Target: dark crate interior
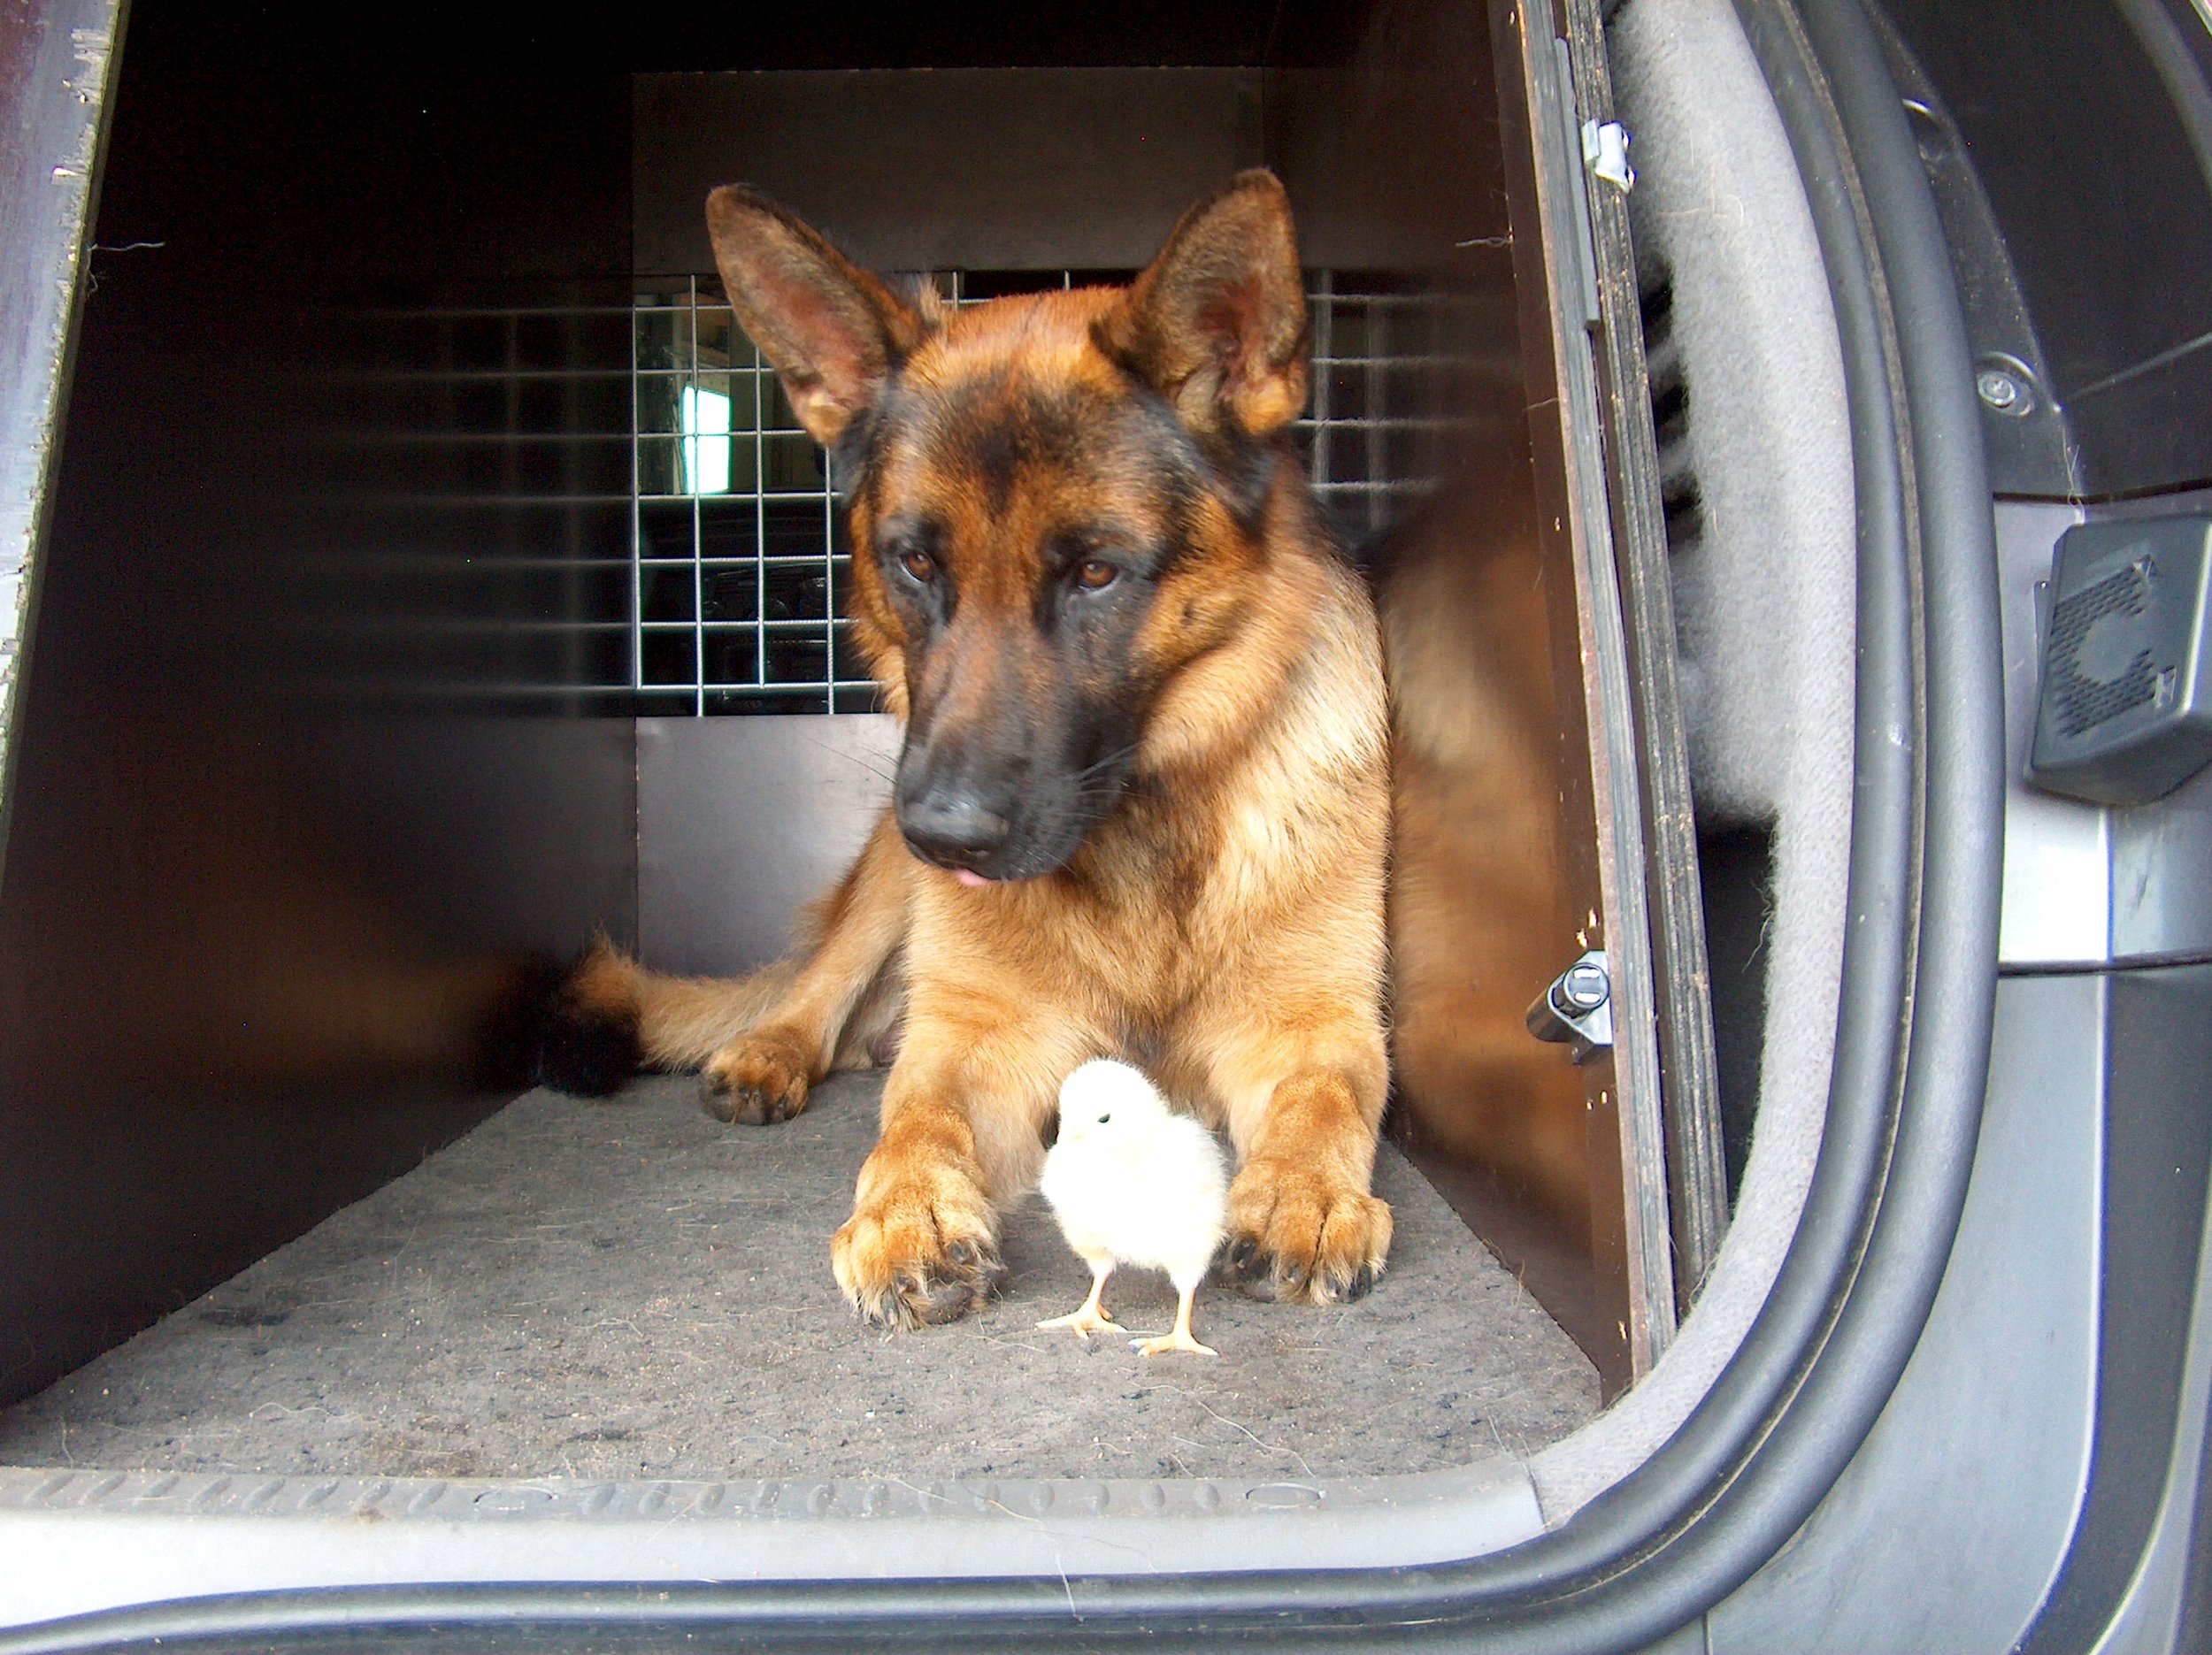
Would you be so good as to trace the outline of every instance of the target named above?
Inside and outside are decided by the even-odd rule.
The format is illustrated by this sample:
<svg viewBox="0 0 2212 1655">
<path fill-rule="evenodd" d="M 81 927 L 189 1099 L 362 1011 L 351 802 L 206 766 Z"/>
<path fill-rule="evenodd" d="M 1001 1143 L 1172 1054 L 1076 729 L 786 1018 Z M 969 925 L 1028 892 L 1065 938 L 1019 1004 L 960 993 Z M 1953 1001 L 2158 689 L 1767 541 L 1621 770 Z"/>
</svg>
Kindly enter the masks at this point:
<svg viewBox="0 0 2212 1655">
<path fill-rule="evenodd" d="M 19 731 L 19 773 L 0 901 L 0 1462 L 420 1475 L 1336 1475 L 1428 1469 L 1541 1446 L 1595 1410 L 1602 1329 L 1587 1260 L 1611 1192 L 1580 1144 L 1582 1093 L 1559 1050 L 1501 1038 L 1557 963 L 1520 937 L 1572 932 L 1557 869 L 1552 661 L 1532 545 L 1521 364 L 1488 43 L 1480 13 L 1432 3 L 969 9 L 956 18 L 836 4 L 764 22 L 734 7 L 581 16 L 343 6 L 301 14 L 144 0 L 132 10 Z M 834 1082 L 816 1112 L 779 1130 L 716 1127 L 671 1078 L 595 1105 L 534 1092 L 509 1008 L 534 958 L 565 958 L 603 931 L 663 969 L 731 973 L 774 957 L 791 915 L 864 833 L 895 739 L 839 637 L 846 553 L 830 475 L 719 303 L 698 206 L 707 185 L 744 176 L 780 194 L 875 268 L 926 275 L 961 300 L 1135 270 L 1188 202 L 1243 165 L 1279 172 L 1299 212 L 1317 364 L 1304 442 L 1327 510 L 1393 613 L 1424 627 L 1425 706 L 1509 709 L 1510 743 L 1416 753 L 1441 826 L 1401 854 L 1428 882 L 1402 910 L 1400 1104 L 1378 1178 L 1400 1214 L 1395 1267 L 1370 1302 L 1327 1314 L 1201 1298 L 1223 1360 L 1202 1372 L 1029 1331 L 1082 1277 L 1033 1204 L 1013 1220 L 1009 1297 L 970 1324 L 887 1341 L 843 1316 L 826 1258 L 874 1115 L 870 1078 Z M 952 1435 L 948 1397 L 1018 1423 L 987 1444 Z"/>
</svg>

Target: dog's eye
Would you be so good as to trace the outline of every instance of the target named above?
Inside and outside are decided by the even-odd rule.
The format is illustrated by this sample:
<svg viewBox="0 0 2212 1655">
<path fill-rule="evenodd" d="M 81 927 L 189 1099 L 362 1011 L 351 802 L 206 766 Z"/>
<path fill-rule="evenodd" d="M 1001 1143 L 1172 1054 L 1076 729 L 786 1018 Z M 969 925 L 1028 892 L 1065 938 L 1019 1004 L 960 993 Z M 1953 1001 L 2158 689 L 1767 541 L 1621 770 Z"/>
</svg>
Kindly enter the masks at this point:
<svg viewBox="0 0 2212 1655">
<path fill-rule="evenodd" d="M 1077 584 L 1085 590 L 1093 591 L 1102 590 L 1110 586 L 1118 578 L 1120 571 L 1117 565 L 1099 559 L 1088 559 L 1077 565 L 1074 577 Z"/>
<path fill-rule="evenodd" d="M 935 559 L 927 552 L 917 548 L 907 550 L 900 555 L 898 561 L 901 567 L 910 578 L 918 583 L 926 583 L 934 578 L 938 566 Z"/>
</svg>

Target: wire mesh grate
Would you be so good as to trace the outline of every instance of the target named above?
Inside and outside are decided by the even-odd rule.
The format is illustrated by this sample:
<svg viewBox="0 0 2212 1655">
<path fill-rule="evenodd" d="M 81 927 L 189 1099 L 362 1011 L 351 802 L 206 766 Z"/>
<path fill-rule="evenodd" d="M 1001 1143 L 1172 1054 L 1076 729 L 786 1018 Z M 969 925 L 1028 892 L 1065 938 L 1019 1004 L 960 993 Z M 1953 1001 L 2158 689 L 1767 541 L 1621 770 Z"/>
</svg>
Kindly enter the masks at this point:
<svg viewBox="0 0 2212 1655">
<path fill-rule="evenodd" d="M 271 607 L 268 635 L 285 653 L 301 691 L 363 703 L 597 712 L 625 707 L 634 694 L 632 611 L 634 594 L 632 351 L 634 296 L 626 281 L 469 287 L 412 304 L 337 304 L 273 322 L 303 329 L 296 366 L 270 389 L 280 441 L 297 437 L 273 475 L 270 498 L 283 521 L 285 598 Z"/>
<path fill-rule="evenodd" d="M 711 278 L 677 277 L 640 283 L 634 321 L 635 686 L 649 709 L 700 714 L 867 711 L 876 694 L 841 616 L 851 565 L 831 457 L 803 433 L 776 378 L 737 326 L 722 289 Z M 1470 425 L 1455 389 L 1467 355 L 1463 299 L 1325 270 L 1309 276 L 1315 373 L 1311 403 L 1296 428 L 1310 454 L 1315 491 L 1339 536 L 1354 547 L 1388 529 L 1434 481 L 1446 438 Z M 945 300 L 961 305 L 1018 292 L 1125 280 L 1129 272 L 960 272 L 931 277 Z"/>
</svg>

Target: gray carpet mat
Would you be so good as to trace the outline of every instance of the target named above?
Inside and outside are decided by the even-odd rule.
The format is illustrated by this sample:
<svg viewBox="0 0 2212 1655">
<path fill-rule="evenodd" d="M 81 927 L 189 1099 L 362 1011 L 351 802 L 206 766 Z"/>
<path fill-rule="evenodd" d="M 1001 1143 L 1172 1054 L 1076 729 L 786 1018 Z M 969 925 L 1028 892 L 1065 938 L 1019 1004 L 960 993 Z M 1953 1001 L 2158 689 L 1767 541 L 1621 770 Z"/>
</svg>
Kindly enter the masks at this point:
<svg viewBox="0 0 2212 1655">
<path fill-rule="evenodd" d="M 825 1084 L 809 1112 L 781 1127 L 726 1128 L 703 1116 L 690 1077 L 645 1079 L 606 1104 L 533 1092 L 411 1172 L 37 1396 L 0 1414 L 0 1464 L 303 1475 L 647 1478 L 1360 1475 L 1440 1469 L 1544 1446 L 1594 1414 L 1598 1386 L 1588 1361 L 1405 1161 L 1386 1147 L 1375 1179 L 1397 1216 L 1391 1267 L 1371 1296 L 1331 1309 L 1260 1304 L 1212 1285 L 1200 1291 L 1195 1328 L 1221 1356 L 1141 1358 L 1125 1343 L 1033 1328 L 1081 1301 L 1088 1276 L 1034 1197 L 1006 1223 L 1007 1290 L 990 1310 L 943 1328 L 888 1337 L 852 1319 L 831 1281 L 826 1249 L 874 1133 L 880 1076 L 849 1076 Z M 1110 1283 L 1107 1306 L 1131 1331 L 1164 1331 L 1175 1302 L 1164 1277 L 1132 1271 Z"/>
</svg>

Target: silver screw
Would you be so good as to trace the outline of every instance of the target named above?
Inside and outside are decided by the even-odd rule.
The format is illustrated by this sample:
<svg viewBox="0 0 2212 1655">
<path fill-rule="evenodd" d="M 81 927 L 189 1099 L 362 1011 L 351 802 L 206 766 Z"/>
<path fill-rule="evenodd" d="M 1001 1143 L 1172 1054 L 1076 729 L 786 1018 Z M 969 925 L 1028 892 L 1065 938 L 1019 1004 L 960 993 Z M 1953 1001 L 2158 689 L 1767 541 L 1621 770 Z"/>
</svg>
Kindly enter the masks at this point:
<svg viewBox="0 0 2212 1655">
<path fill-rule="evenodd" d="M 2024 387 L 2013 375 L 2000 369 L 1986 369 L 1978 373 L 1976 384 L 1980 399 L 1992 410 L 2001 412 L 2010 412 L 2020 408 L 2025 395 Z"/>
</svg>

